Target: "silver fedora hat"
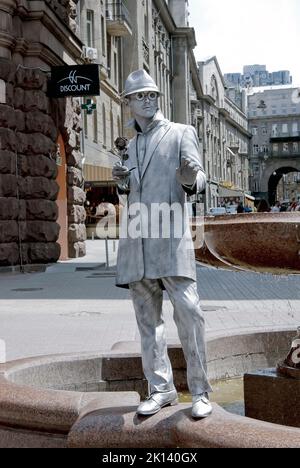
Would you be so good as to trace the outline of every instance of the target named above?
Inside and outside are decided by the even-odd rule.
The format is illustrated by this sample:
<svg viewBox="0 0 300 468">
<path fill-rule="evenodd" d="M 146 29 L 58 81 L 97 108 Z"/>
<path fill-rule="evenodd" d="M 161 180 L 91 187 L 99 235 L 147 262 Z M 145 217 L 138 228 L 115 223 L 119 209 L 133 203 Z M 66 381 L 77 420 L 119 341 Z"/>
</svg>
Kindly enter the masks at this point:
<svg viewBox="0 0 300 468">
<path fill-rule="evenodd" d="M 145 70 L 141 69 L 136 71 L 135 71 L 129 75 L 125 83 L 125 88 L 122 94 L 125 97 L 138 92 L 151 91 L 158 92 L 156 93 L 161 94 L 156 84 L 149 74 Z"/>
</svg>

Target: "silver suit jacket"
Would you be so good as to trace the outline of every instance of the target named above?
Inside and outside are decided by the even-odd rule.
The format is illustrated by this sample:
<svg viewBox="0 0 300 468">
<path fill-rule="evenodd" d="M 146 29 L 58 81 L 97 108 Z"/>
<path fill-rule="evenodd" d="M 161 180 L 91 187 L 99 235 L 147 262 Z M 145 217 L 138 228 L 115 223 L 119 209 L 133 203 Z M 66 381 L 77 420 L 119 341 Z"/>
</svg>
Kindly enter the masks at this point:
<svg viewBox="0 0 300 468">
<path fill-rule="evenodd" d="M 127 287 L 131 283 L 146 279 L 158 279 L 166 277 L 186 277 L 196 281 L 196 270 L 194 249 L 191 232 L 189 226 L 189 215 L 186 209 L 187 196 L 183 188 L 176 178 L 176 170 L 180 165 L 183 158 L 198 162 L 201 168 L 197 177 L 197 191 L 201 192 L 205 189 L 206 179 L 199 151 L 199 141 L 194 127 L 168 122 L 159 111 L 146 135 L 146 151 L 143 158 L 138 153 L 139 149 L 138 135 L 131 140 L 128 149 L 129 158 L 125 164 L 129 169 L 133 169 L 130 176 L 130 193 L 126 197 L 125 206 L 123 210 L 121 234 L 118 253 L 116 285 L 122 287 Z M 176 214 L 181 207 L 182 220 L 169 209 L 176 204 Z M 158 216 L 159 207 L 163 204 L 164 217 Z M 162 232 L 170 224 L 170 235 L 168 235 L 169 228 Z M 143 159 L 142 168 L 138 163 Z M 157 223 L 159 227 L 159 235 L 157 235 Z"/>
</svg>

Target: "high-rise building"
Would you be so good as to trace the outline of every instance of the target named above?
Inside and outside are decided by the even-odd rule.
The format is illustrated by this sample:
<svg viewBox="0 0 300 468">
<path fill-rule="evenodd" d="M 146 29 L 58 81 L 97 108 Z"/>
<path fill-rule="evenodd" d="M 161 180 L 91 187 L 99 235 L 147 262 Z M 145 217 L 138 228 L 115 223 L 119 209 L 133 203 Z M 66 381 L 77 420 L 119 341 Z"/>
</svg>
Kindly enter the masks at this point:
<svg viewBox="0 0 300 468">
<path fill-rule="evenodd" d="M 243 67 L 243 74 L 237 73 L 228 73 L 224 75 L 224 78 L 227 86 L 230 87 L 239 86 L 243 88 L 259 87 L 277 85 L 281 85 L 292 84 L 292 77 L 288 70 L 283 70 L 270 73 L 267 69 L 266 65 L 248 65 Z"/>
</svg>

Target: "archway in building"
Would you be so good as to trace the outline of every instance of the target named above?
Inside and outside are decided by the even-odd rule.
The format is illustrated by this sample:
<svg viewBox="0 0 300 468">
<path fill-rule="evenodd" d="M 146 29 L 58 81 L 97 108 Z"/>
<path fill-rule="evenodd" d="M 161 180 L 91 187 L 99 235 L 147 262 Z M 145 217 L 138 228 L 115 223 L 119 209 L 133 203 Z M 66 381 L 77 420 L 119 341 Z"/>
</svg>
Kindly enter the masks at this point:
<svg viewBox="0 0 300 468">
<path fill-rule="evenodd" d="M 282 167 L 274 171 L 269 180 L 268 192 L 269 194 L 269 202 L 272 207 L 276 202 L 277 200 L 278 187 L 281 181 L 283 181 L 283 185 L 284 187 L 284 177 L 288 174 L 294 173 L 298 173 L 300 179 L 300 172 L 297 168 L 293 167 Z M 286 198 L 285 195 L 285 189 L 283 188 L 283 199 Z"/>
<path fill-rule="evenodd" d="M 58 218 L 57 222 L 60 227 L 60 232 L 58 241 L 57 241 L 61 248 L 60 260 L 68 260 L 68 213 L 67 190 L 67 167 L 65 146 L 63 138 L 60 133 L 57 140 L 57 151 L 58 149 L 57 161 L 58 173 L 56 181 L 59 186 L 59 190 L 58 197 L 56 202 L 58 207 Z"/>
</svg>

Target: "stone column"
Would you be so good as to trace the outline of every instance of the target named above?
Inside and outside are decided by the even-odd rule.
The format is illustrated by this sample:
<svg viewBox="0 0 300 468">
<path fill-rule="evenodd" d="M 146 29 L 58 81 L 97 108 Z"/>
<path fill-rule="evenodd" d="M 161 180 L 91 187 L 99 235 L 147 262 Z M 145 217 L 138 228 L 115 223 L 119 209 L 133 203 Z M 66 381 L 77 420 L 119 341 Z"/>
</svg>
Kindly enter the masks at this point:
<svg viewBox="0 0 300 468">
<path fill-rule="evenodd" d="M 189 124 L 189 88 L 188 90 L 189 82 L 189 72 L 188 49 L 188 40 L 186 37 L 178 36 L 179 37 L 174 36 L 172 39 L 173 49 L 173 77 L 174 75 L 173 84 L 173 111 L 174 121 L 183 124 Z"/>
<path fill-rule="evenodd" d="M 84 190 L 84 183 L 82 169 L 82 164 L 83 156 L 80 150 L 80 131 L 82 130 L 81 115 L 81 110 L 79 102 L 75 99 L 68 99 L 66 107 L 66 115 L 64 139 L 66 143 L 66 153 L 68 168 L 67 182 L 68 184 L 68 221 L 69 257 L 74 258 L 83 257 L 86 253 L 85 241 L 87 237 L 85 224 L 86 214 L 84 206 L 86 198 Z"/>
</svg>

